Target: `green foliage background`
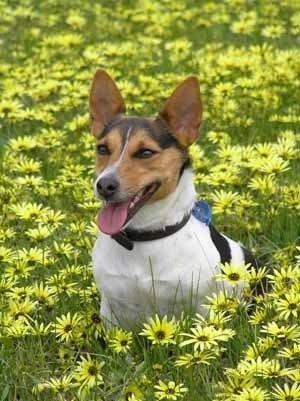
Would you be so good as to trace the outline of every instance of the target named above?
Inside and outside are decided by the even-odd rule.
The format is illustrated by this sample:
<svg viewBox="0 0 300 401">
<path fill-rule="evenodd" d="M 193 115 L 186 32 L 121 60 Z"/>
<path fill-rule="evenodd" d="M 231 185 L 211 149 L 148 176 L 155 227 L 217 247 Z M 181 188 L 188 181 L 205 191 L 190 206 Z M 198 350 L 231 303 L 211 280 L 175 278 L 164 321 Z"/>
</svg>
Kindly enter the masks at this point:
<svg viewBox="0 0 300 401">
<path fill-rule="evenodd" d="M 299 400 L 299 309 L 299 220 L 300 196 L 299 169 L 300 4 L 296 1 L 238 0 L 214 1 L 71 1 L 1 0 L 0 5 L 0 152 L 2 160 L 0 182 L 0 400 L 72 400 L 161 399 L 154 386 L 159 386 L 160 381 L 182 383 L 189 390 L 165 399 L 206 400 L 216 399 L 231 400 Z M 275 286 L 265 300 L 258 299 L 258 310 L 251 322 L 241 310 L 245 305 L 237 304 L 223 328 L 232 328 L 237 334 L 227 344 L 222 357 L 205 364 L 181 368 L 174 365 L 176 358 L 188 351 L 180 346 L 180 332 L 189 332 L 192 322 L 180 320 L 175 344 L 151 345 L 135 335 L 129 349 L 118 352 L 113 346 L 104 348 L 103 343 L 117 338 L 114 331 L 106 333 L 97 319 L 99 299 L 91 274 L 90 251 L 97 232 L 94 221 L 99 205 L 93 194 L 93 139 L 88 130 L 88 93 L 94 71 L 99 67 L 107 70 L 116 80 L 131 114 L 151 115 L 157 112 L 176 85 L 189 75 L 197 75 L 200 80 L 205 113 L 199 141 L 191 150 L 199 196 L 212 203 L 215 224 L 224 232 L 245 244 L 275 267 L 277 273 L 270 277 Z M 82 379 L 82 357 L 88 359 L 89 354 L 92 358 L 91 364 L 103 378 L 92 384 L 93 373 L 85 373 L 91 382 Z M 261 355 L 272 362 L 255 371 L 249 364 Z M 62 322 L 62 333 L 71 318 L 70 336 L 64 338 L 59 330 Z M 212 326 L 210 319 L 199 325 Z M 286 348 L 286 355 L 277 353 Z"/>
</svg>

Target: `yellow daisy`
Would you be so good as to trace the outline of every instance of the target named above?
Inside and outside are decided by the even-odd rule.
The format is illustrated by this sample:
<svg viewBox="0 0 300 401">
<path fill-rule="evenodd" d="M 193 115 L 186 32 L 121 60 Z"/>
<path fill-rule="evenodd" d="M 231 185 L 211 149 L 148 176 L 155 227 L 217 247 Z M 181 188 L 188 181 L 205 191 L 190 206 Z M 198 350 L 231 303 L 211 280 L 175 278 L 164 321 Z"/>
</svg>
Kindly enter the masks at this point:
<svg viewBox="0 0 300 401">
<path fill-rule="evenodd" d="M 169 322 L 167 316 L 164 316 L 162 320 L 160 319 L 158 315 L 155 315 L 155 319 L 151 318 L 149 320 L 149 324 L 144 323 L 144 328 L 140 334 L 141 335 L 146 337 L 154 344 L 166 345 L 168 344 L 175 343 L 175 338 L 177 331 L 178 326 L 176 322 L 174 316 Z"/>
<path fill-rule="evenodd" d="M 101 362 L 91 358 L 92 357 L 88 354 L 85 356 L 81 356 L 81 361 L 77 363 L 73 376 L 74 380 L 80 385 L 79 391 L 81 392 L 92 388 L 98 385 L 103 383 L 102 369 L 105 363 L 102 360 Z"/>
<path fill-rule="evenodd" d="M 159 384 L 154 386 L 155 390 L 155 396 L 156 400 L 171 400 L 175 401 L 183 397 L 183 395 L 189 390 L 181 383 L 177 384 L 173 381 L 170 381 L 166 383 L 161 380 L 159 380 Z"/>
<path fill-rule="evenodd" d="M 80 326 L 82 319 L 77 312 L 72 317 L 69 311 L 67 315 L 63 315 L 60 317 L 56 317 L 56 322 L 52 331 L 56 334 L 56 337 L 62 341 L 70 342 L 71 341 L 76 337 L 77 332 L 80 327 Z"/>
<path fill-rule="evenodd" d="M 117 353 L 125 353 L 129 350 L 132 343 L 132 333 L 121 329 L 115 329 L 109 336 L 111 337 L 109 341 L 109 347 L 114 351 Z"/>
</svg>

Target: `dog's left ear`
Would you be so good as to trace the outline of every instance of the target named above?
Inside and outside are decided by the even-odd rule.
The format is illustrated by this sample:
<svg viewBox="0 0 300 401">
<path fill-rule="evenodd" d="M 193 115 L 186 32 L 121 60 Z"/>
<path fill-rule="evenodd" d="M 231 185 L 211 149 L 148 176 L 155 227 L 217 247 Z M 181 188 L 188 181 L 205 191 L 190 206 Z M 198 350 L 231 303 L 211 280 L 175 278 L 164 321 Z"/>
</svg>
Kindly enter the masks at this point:
<svg viewBox="0 0 300 401">
<path fill-rule="evenodd" d="M 180 144 L 184 147 L 188 147 L 197 139 L 202 118 L 202 108 L 199 84 L 198 78 L 191 76 L 185 80 L 182 84 L 178 86 L 167 101 L 163 109 L 159 114 L 167 123 Z"/>
<path fill-rule="evenodd" d="M 89 100 L 90 118 L 90 125 L 92 133 L 97 137 L 102 131 L 105 125 L 116 115 L 120 113 L 124 113 L 126 108 L 124 101 L 120 92 L 113 80 L 104 70 L 97 70 L 94 76 L 90 92 Z"/>
</svg>

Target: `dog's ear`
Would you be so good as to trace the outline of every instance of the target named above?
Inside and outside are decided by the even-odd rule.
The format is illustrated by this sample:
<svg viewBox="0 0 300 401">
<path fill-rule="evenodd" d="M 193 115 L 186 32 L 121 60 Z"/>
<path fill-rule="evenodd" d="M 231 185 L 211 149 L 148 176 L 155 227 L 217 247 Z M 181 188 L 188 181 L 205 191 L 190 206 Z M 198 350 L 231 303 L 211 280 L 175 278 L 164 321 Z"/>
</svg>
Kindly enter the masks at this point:
<svg viewBox="0 0 300 401">
<path fill-rule="evenodd" d="M 90 124 L 91 132 L 97 137 L 102 131 L 104 127 L 110 120 L 113 117 L 117 114 L 125 112 L 126 107 L 120 92 L 113 80 L 104 70 L 97 70 L 94 76 L 90 92 L 89 100 L 90 120 Z"/>
<path fill-rule="evenodd" d="M 197 139 L 202 116 L 202 108 L 199 84 L 198 78 L 191 76 L 175 89 L 159 114 L 167 123 L 180 144 L 184 147 L 188 147 Z"/>
</svg>

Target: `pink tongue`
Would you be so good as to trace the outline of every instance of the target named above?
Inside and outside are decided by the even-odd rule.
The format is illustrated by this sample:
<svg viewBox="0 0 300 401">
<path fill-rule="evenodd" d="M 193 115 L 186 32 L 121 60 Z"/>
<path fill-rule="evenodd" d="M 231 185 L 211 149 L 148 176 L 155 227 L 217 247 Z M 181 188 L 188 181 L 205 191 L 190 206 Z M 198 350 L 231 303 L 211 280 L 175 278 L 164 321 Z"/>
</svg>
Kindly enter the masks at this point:
<svg viewBox="0 0 300 401">
<path fill-rule="evenodd" d="M 111 235 L 115 234 L 120 231 L 125 223 L 127 218 L 130 201 L 128 201 L 123 203 L 109 204 L 102 209 L 100 211 L 97 218 L 97 224 L 99 228 L 103 233 Z"/>
</svg>

